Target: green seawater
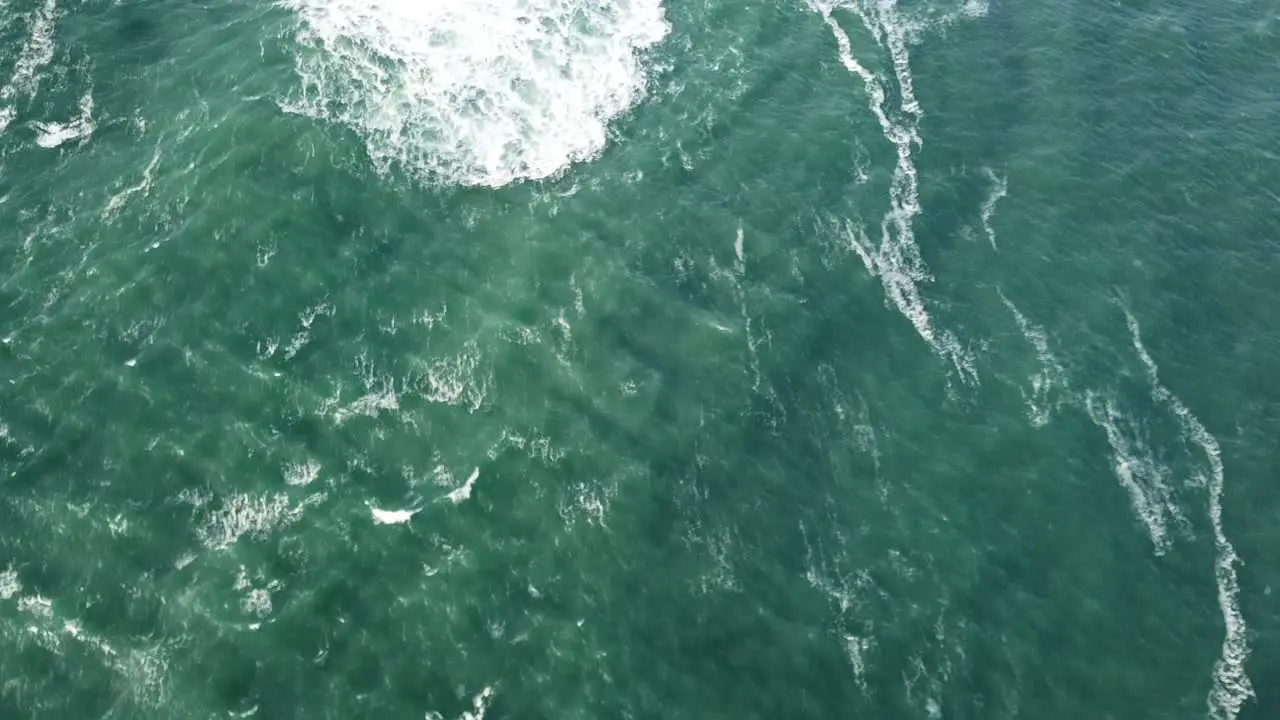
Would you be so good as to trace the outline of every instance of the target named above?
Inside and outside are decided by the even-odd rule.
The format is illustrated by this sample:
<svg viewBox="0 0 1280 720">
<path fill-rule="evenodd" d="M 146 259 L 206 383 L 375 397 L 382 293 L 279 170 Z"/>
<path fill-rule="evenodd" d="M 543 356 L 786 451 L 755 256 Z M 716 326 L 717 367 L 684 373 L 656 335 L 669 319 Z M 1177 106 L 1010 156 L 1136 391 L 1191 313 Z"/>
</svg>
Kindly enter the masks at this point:
<svg viewBox="0 0 1280 720">
<path fill-rule="evenodd" d="M 0 0 L 0 718 L 416 718 L 457 720 L 643 718 L 1280 718 L 1280 202 L 1280 16 L 1274 3 L 831 0 L 737 3 L 714 0 L 413 0 L 178 3 L 159 0 Z"/>
</svg>

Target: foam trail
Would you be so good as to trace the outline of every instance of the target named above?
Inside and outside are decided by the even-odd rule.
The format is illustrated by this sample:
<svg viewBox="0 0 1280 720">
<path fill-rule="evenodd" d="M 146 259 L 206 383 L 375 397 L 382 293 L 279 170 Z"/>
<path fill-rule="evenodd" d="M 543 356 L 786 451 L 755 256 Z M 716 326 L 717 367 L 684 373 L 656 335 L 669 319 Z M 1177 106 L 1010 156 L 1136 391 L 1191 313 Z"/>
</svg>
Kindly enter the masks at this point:
<svg viewBox="0 0 1280 720">
<path fill-rule="evenodd" d="M 854 58 L 850 38 L 832 15 L 837 6 L 817 0 L 808 0 L 810 7 L 821 15 L 836 39 L 840 61 L 847 70 L 862 80 L 871 110 L 880 125 L 885 138 L 895 146 L 897 158 L 890 189 L 890 208 L 882 220 L 880 243 L 874 246 L 860 229 L 846 227 L 846 238 L 872 274 L 879 277 L 888 298 L 911 323 L 918 333 L 936 354 L 950 361 L 966 382 L 973 384 L 978 381 L 973 357 L 963 349 L 951 333 L 934 328 L 917 283 L 932 281 L 915 242 L 912 222 L 920 212 L 917 171 L 912 159 L 913 147 L 922 145 L 917 129 L 922 110 L 914 95 L 906 33 L 911 28 L 901 21 L 894 0 L 889 0 L 870 7 L 860 4 L 839 7 L 849 9 L 858 16 L 879 45 L 889 53 L 900 96 L 900 122 L 892 119 L 886 109 L 886 92 L 878 77 Z"/>
<path fill-rule="evenodd" d="M 1048 423 L 1050 411 L 1048 393 L 1055 384 L 1065 384 L 1065 372 L 1049 348 L 1048 339 L 1043 329 L 1030 322 L 1004 294 L 997 288 L 1001 300 L 1014 317 L 1023 335 L 1032 345 L 1041 364 L 1041 370 L 1032 377 L 1032 390 L 1030 396 L 1026 398 L 1031 422 L 1034 427 L 1041 427 Z"/>
<path fill-rule="evenodd" d="M 995 237 L 995 233 L 991 224 L 991 220 L 998 202 L 1007 195 L 1007 180 L 997 175 L 988 168 L 985 172 L 992 184 L 989 196 L 983 203 L 981 209 L 981 220 L 982 226 L 993 250 L 998 250 Z"/>
<path fill-rule="evenodd" d="M 519 180 L 556 176 L 572 164 L 596 157 L 606 145 L 608 123 L 640 101 L 648 84 L 642 53 L 665 37 L 669 29 L 660 0 L 623 0 L 609 4 L 593 0 L 467 0 L 420 2 L 416 0 L 281 0 L 302 19 L 298 34 L 303 47 L 295 64 L 302 81 L 301 96 L 282 103 L 283 109 L 344 123 L 364 137 L 371 160 L 381 169 L 397 166 L 424 180 L 495 187 Z"/>
<path fill-rule="evenodd" d="M 757 392 L 760 386 L 761 378 L 758 350 L 760 339 L 753 333 L 751 319 L 746 307 L 745 292 L 742 283 L 745 277 L 745 251 L 743 226 L 739 221 L 734 246 L 735 253 L 734 280 L 734 288 L 743 321 L 750 361 L 750 368 L 753 380 L 752 389 Z"/>
<path fill-rule="evenodd" d="M 1169 519 L 1181 519 L 1166 480 L 1168 470 L 1157 463 L 1148 447 L 1136 437 L 1131 426 L 1117 409 L 1112 401 L 1099 402 L 1094 394 L 1086 395 L 1086 410 L 1092 421 L 1104 430 L 1113 453 L 1113 471 L 1121 485 L 1129 495 L 1134 512 L 1146 527 L 1156 555 L 1164 555 L 1171 546 Z M 1122 424 L 1130 426 L 1127 434 Z"/>
<path fill-rule="evenodd" d="M 144 171 L 142 179 L 135 185 L 124 188 L 109 199 L 101 214 L 101 219 L 106 222 L 113 221 L 123 205 L 129 198 L 138 193 L 142 193 L 144 197 L 149 194 L 154 177 L 154 173 L 160 159 L 160 149 L 158 145 L 152 157 Z"/>
<path fill-rule="evenodd" d="M 1215 664 L 1213 686 L 1207 699 L 1209 714 L 1214 720 L 1235 720 L 1242 705 L 1255 695 L 1244 668 L 1249 652 L 1246 623 L 1240 610 L 1238 599 L 1239 590 L 1235 566 L 1238 556 L 1225 534 L 1222 519 L 1222 497 L 1224 492 L 1225 476 L 1220 447 L 1215 439 L 1187 407 L 1160 382 L 1157 366 L 1141 341 L 1139 322 L 1127 307 L 1122 306 L 1136 351 L 1145 367 L 1154 398 L 1168 406 L 1176 417 L 1185 436 L 1203 450 L 1210 468 L 1209 490 L 1209 513 L 1215 541 L 1215 574 L 1219 604 L 1224 621 L 1225 631 L 1220 658 Z"/>
</svg>

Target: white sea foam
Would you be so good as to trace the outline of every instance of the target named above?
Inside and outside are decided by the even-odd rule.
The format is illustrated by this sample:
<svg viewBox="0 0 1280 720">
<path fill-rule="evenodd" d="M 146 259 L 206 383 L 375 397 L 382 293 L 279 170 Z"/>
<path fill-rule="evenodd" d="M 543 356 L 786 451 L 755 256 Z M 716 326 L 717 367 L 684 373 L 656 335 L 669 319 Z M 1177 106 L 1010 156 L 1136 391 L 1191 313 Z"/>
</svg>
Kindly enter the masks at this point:
<svg viewBox="0 0 1280 720">
<path fill-rule="evenodd" d="M 872 647 L 872 639 L 867 637 L 860 637 L 850 634 L 844 635 L 846 654 L 853 670 L 855 681 L 864 695 L 868 692 L 866 677 L 866 656 Z"/>
<path fill-rule="evenodd" d="M 488 707 L 494 693 L 493 686 L 486 686 L 482 691 L 472 698 L 472 710 L 464 710 L 457 720 L 484 720 Z M 425 716 L 425 720 L 444 720 L 444 716 L 440 713 L 436 711 L 428 711 Z"/>
<path fill-rule="evenodd" d="M 292 505 L 287 495 L 277 494 L 269 496 L 234 495 L 196 532 L 203 544 L 214 549 L 228 548 L 244 535 L 261 536 L 280 525 L 291 523 L 301 516 L 303 505 Z"/>
<path fill-rule="evenodd" d="M 11 566 L 0 572 L 0 599 L 6 600 L 11 598 L 21 591 L 22 587 L 16 572 L 12 566 Z"/>
<path fill-rule="evenodd" d="M 574 294 L 574 308 L 579 319 L 585 315 L 585 302 L 583 290 L 577 280 L 576 274 L 570 274 L 570 284 Z"/>
<path fill-rule="evenodd" d="M 287 484 L 295 486 L 306 486 L 318 478 L 321 467 L 318 463 L 313 460 L 307 460 L 303 462 L 286 464 L 284 468 L 284 477 Z"/>
<path fill-rule="evenodd" d="M 470 498 L 475 483 L 479 476 L 479 469 L 475 468 L 463 485 L 448 493 L 447 498 L 456 505 Z"/>
<path fill-rule="evenodd" d="M 442 357 L 418 362 L 419 369 L 410 385 L 420 390 L 426 399 L 435 403 L 470 406 L 471 411 L 478 410 L 486 399 L 490 381 L 489 376 L 481 372 L 482 360 L 476 341 L 468 341 L 458 355 Z"/>
<path fill-rule="evenodd" d="M 53 615 L 51 599 L 38 595 L 20 597 L 18 603 L 19 610 L 42 618 L 51 618 Z"/>
<path fill-rule="evenodd" d="M 126 692 L 137 701 L 150 708 L 164 707 L 170 698 L 169 659 L 172 645 L 182 643 L 178 642 L 166 642 L 147 647 L 125 649 L 110 663 L 126 682 Z"/>
<path fill-rule="evenodd" d="M 319 409 L 321 414 L 328 415 L 339 425 L 344 424 L 350 417 L 359 416 L 376 417 L 384 411 L 397 411 L 400 407 L 400 395 L 395 378 L 389 374 L 378 372 L 365 353 L 356 358 L 356 366 L 360 376 L 360 385 L 364 393 L 351 402 L 343 404 L 343 384 L 338 382 L 334 396 L 324 399 Z M 270 344 L 266 350 L 271 351 Z"/>
<path fill-rule="evenodd" d="M 981 224 L 992 248 L 998 249 L 993 228 L 991 222 L 997 203 L 1007 195 L 1007 180 L 988 168 L 985 173 L 991 182 L 991 189 L 988 196 L 981 206 Z"/>
<path fill-rule="evenodd" d="M 85 93 L 79 102 L 80 114 L 75 118 L 64 123 L 34 123 L 38 134 L 36 140 L 36 144 L 43 148 L 51 149 L 73 140 L 88 138 L 93 132 L 95 128 L 92 116 L 93 102 L 91 93 Z"/>
<path fill-rule="evenodd" d="M 26 40 L 20 50 L 10 80 L 0 88 L 0 131 L 4 130 L 15 115 L 13 102 L 34 96 L 38 88 L 38 71 L 52 60 L 54 52 L 54 32 L 57 13 L 56 0 L 48 0 L 34 13 Z"/>
<path fill-rule="evenodd" d="M 816 367 L 816 376 L 835 416 L 835 426 L 836 437 L 847 438 L 860 451 L 869 456 L 873 463 L 874 472 L 883 500 L 886 489 L 881 474 L 881 457 L 875 428 L 870 416 L 870 409 L 860 392 L 854 393 L 858 401 L 856 412 L 850 407 L 851 402 L 842 391 L 834 368 L 830 364 L 822 363 Z"/>
<path fill-rule="evenodd" d="M 414 314 L 411 319 L 412 325 L 424 327 L 429 331 L 434 329 L 437 324 L 442 325 L 446 323 L 448 314 L 448 308 L 447 304 L 443 304 L 438 312 L 433 312 L 429 310 L 422 310 Z"/>
<path fill-rule="evenodd" d="M 1010 300 L 998 289 L 1001 300 L 1014 317 L 1023 335 L 1034 348 L 1041 366 L 1040 370 L 1031 378 L 1032 386 L 1029 394 L 1023 393 L 1028 406 L 1029 417 L 1033 426 L 1041 427 L 1048 423 L 1052 406 L 1049 399 L 1049 393 L 1056 386 L 1066 386 L 1066 373 L 1050 349 L 1047 336 L 1043 329 L 1028 320 Z"/>
<path fill-rule="evenodd" d="M 1187 524 L 1175 500 L 1167 468 L 1157 461 L 1130 419 L 1121 413 L 1110 399 L 1103 400 L 1093 393 L 1086 395 L 1086 409 L 1091 419 L 1105 432 L 1113 453 L 1113 471 L 1121 485 L 1129 495 L 1135 513 L 1146 528 L 1157 555 L 1163 555 L 1172 546 L 1171 523 Z"/>
<path fill-rule="evenodd" d="M 734 591 L 740 590 L 740 584 L 736 576 L 733 559 L 735 547 L 736 528 L 722 527 L 707 533 L 703 541 L 708 559 L 712 564 L 711 570 L 700 578 L 702 592 L 706 593 L 712 590 L 721 591 L 729 590 Z"/>
<path fill-rule="evenodd" d="M 112 220 L 126 201 L 135 194 L 140 193 L 144 196 L 148 194 L 152 186 L 154 171 L 160 159 L 160 150 L 158 146 L 144 171 L 142 179 L 134 185 L 126 187 L 115 194 L 110 198 L 101 215 L 102 219 L 108 222 Z"/>
<path fill-rule="evenodd" d="M 933 281 L 915 241 L 912 223 L 920 211 L 917 170 L 913 162 L 913 148 L 922 144 L 917 127 L 923 111 L 915 97 L 908 50 L 908 34 L 918 32 L 919 24 L 911 24 L 898 13 L 896 2 L 833 4 L 825 0 L 808 0 L 810 7 L 821 15 L 836 39 L 839 59 L 847 70 L 861 79 L 867 96 L 870 109 L 880 125 L 884 137 L 895 146 L 897 158 L 890 189 L 890 206 L 880 223 L 880 241 L 874 245 L 861 228 L 850 224 L 845 227 L 846 240 L 872 274 L 879 277 L 888 299 L 910 321 L 917 332 L 939 356 L 951 362 L 965 382 L 973 384 L 978 380 L 973 358 L 949 331 L 939 331 L 934 327 L 918 284 Z M 887 93 L 880 78 L 855 58 L 851 39 L 832 13 L 839 8 L 856 14 L 882 50 L 888 53 L 898 90 L 899 104 L 895 112 L 886 106 Z"/>
<path fill-rule="evenodd" d="M 511 447 L 524 451 L 530 459 L 536 460 L 547 466 L 555 466 L 567 455 L 567 451 L 554 445 L 550 437 L 542 434 L 535 430 L 528 436 L 518 434 L 509 429 L 504 429 L 501 439 L 488 452 L 489 459 L 496 459 L 501 451 L 507 447 Z"/>
<path fill-rule="evenodd" d="M 244 592 L 241 601 L 242 610 L 247 614 L 260 618 L 264 618 L 272 612 L 272 593 L 279 590 L 283 585 L 279 581 L 273 580 L 266 582 L 264 587 L 256 587 L 245 568 L 241 565 L 235 584 L 235 589 Z M 260 581 L 264 580 L 260 575 L 256 579 Z"/>
<path fill-rule="evenodd" d="M 735 257 L 734 273 L 731 279 L 733 285 L 734 293 L 738 302 L 743 324 L 749 358 L 749 365 L 752 376 L 752 391 L 759 391 L 761 380 L 761 374 L 758 349 L 762 339 L 752 330 L 752 319 L 747 309 L 743 283 L 746 271 L 745 258 L 744 229 L 739 221 L 734 245 Z"/>
<path fill-rule="evenodd" d="M 573 499 L 562 499 L 558 504 L 559 514 L 568 526 L 574 524 L 580 519 L 585 520 L 588 526 L 607 527 L 606 516 L 617 491 L 616 485 L 609 484 L 581 482 L 573 484 L 569 491 Z"/>
<path fill-rule="evenodd" d="M 833 545 L 841 550 L 835 558 L 827 557 L 820 538 L 813 543 L 805 526 L 802 522 L 800 528 L 806 549 L 805 580 L 828 601 L 834 617 L 834 624 L 853 672 L 855 682 L 864 694 L 868 693 L 867 668 L 876 645 L 869 622 L 858 617 L 866 603 L 865 597 L 876 592 L 868 569 L 851 570 L 849 560 L 842 549 L 851 546 L 840 533 L 836 531 Z"/>
<path fill-rule="evenodd" d="M 562 308 L 553 322 L 553 331 L 559 336 L 554 341 L 554 352 L 561 365 L 567 368 L 571 367 L 571 360 L 574 350 L 574 342 L 571 326 L 565 316 L 565 312 Z"/>
<path fill-rule="evenodd" d="M 409 522 L 415 514 L 420 511 L 418 509 L 402 510 L 386 510 L 370 506 L 371 513 L 375 524 L 403 524 Z"/>
<path fill-rule="evenodd" d="M 1145 368 L 1152 390 L 1153 398 L 1167 406 L 1175 416 L 1185 437 L 1200 447 L 1209 466 L 1208 494 L 1209 514 L 1215 541 L 1215 575 L 1219 604 L 1225 628 L 1220 658 L 1215 665 L 1212 688 L 1207 700 L 1210 717 L 1216 720 L 1235 720 L 1242 705 L 1255 695 L 1244 667 L 1249 653 L 1246 623 L 1239 607 L 1238 597 L 1239 591 L 1235 565 L 1239 559 L 1223 528 L 1222 510 L 1225 476 L 1220 447 L 1215 439 L 1189 409 L 1160 382 L 1157 366 L 1141 341 L 1139 322 L 1126 306 L 1124 310 L 1135 349 Z"/>
<path fill-rule="evenodd" d="M 286 110 L 342 122 L 364 138 L 370 158 L 382 169 L 395 165 L 426 178 L 467 185 L 500 186 L 521 179 L 554 176 L 571 164 L 595 157 L 606 144 L 609 121 L 635 105 L 648 85 L 643 53 L 664 38 L 669 29 L 660 0 L 446 0 L 426 3 L 415 0 L 282 0 L 301 17 L 296 68 L 303 82 L 300 94 L 281 103 Z"/>
<path fill-rule="evenodd" d="M 460 720 L 484 720 L 488 705 L 491 700 L 494 692 L 492 686 L 487 686 L 473 698 L 473 706 L 471 711 L 464 711 Z"/>
<path fill-rule="evenodd" d="M 313 306 L 309 307 L 299 314 L 300 327 L 284 350 L 284 359 L 292 359 L 310 340 L 310 331 L 313 324 L 318 317 L 332 317 L 335 312 L 334 307 L 326 302 L 321 302 Z"/>
<path fill-rule="evenodd" d="M 103 663 L 118 674 L 124 687 L 120 689 L 138 702 L 153 708 L 161 706 L 168 700 L 168 654 L 166 645 L 181 643 L 182 639 L 148 647 L 113 646 L 105 639 L 85 630 L 79 619 L 60 617 L 60 611 L 55 611 L 53 600 L 38 595 L 19 598 L 19 610 L 28 614 L 24 630 L 27 637 L 48 651 L 61 654 L 69 641 L 96 652 Z"/>
<path fill-rule="evenodd" d="M 395 411 L 399 409 L 399 396 L 395 389 L 394 381 L 389 377 L 380 379 L 381 385 L 371 389 L 351 403 L 333 412 L 332 416 L 335 422 L 340 425 L 352 416 L 362 416 L 375 417 L 383 411 Z"/>
</svg>

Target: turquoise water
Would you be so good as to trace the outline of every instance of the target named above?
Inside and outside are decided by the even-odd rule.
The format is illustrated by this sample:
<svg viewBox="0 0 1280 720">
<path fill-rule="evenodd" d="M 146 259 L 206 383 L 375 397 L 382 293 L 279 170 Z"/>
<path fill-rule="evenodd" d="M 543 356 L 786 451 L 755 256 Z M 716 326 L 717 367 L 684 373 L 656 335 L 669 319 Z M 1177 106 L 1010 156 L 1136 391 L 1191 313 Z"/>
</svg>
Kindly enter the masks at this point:
<svg viewBox="0 0 1280 720">
<path fill-rule="evenodd" d="M 1280 533 L 1278 527 L 1280 175 L 1280 21 L 1272 4 L 793 2 L 748 6 L 704 0 L 233 1 L 204 7 L 151 1 L 6 0 L 0 18 L 0 718 L 1268 718 L 1280 715 Z"/>
</svg>

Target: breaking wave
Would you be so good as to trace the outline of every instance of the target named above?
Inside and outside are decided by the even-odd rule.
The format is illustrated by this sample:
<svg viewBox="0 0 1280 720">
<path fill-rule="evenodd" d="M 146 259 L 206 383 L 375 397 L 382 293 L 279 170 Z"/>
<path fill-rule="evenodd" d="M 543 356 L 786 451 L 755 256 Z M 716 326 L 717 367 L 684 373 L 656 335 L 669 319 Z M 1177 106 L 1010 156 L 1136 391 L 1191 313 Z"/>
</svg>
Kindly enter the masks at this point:
<svg viewBox="0 0 1280 720">
<path fill-rule="evenodd" d="M 303 83 L 299 95 L 281 104 L 286 110 L 343 123 L 362 135 L 371 159 L 381 170 L 396 166 L 426 181 L 496 187 L 520 180 L 553 177 L 574 163 L 594 158 L 606 145 L 609 121 L 631 108 L 644 94 L 648 80 L 642 52 L 666 37 L 668 26 L 660 0 L 622 0 L 610 4 L 587 0 L 445 0 L 437 2 L 406 0 L 283 0 L 301 19 L 296 67 Z"/>
</svg>

